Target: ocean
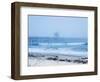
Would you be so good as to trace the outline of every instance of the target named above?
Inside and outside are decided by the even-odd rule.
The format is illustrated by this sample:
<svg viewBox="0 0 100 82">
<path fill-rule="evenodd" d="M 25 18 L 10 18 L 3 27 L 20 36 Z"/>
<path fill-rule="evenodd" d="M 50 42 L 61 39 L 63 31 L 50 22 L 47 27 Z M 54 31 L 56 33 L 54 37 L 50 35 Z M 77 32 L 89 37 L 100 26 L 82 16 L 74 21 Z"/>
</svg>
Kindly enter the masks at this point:
<svg viewBox="0 0 100 82">
<path fill-rule="evenodd" d="M 87 39 L 85 38 L 61 38 L 47 37 L 29 37 L 28 40 L 28 47 L 31 48 L 45 48 L 50 49 L 50 48 L 54 49 L 65 48 L 69 48 L 75 51 L 88 51 L 88 46 Z"/>
<path fill-rule="evenodd" d="M 28 66 L 43 66 L 56 65 L 60 65 L 75 64 L 87 64 L 88 60 L 88 53 L 87 55 L 88 50 L 88 46 L 87 39 L 77 38 L 62 38 L 46 37 L 29 37 L 28 42 L 28 58 L 29 56 Z M 70 61 L 67 61 L 68 60 Z"/>
</svg>

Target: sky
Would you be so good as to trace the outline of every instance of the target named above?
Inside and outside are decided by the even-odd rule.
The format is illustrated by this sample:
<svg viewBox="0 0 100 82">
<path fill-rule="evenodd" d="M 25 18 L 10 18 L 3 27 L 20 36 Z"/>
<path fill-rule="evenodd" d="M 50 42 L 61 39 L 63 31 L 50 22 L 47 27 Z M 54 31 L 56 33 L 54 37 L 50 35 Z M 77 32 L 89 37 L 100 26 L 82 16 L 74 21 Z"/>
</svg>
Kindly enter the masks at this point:
<svg viewBox="0 0 100 82">
<path fill-rule="evenodd" d="M 29 37 L 54 37 L 55 32 L 56 33 L 60 33 L 59 34 L 60 37 L 64 37 L 68 38 L 66 37 L 70 38 L 68 37 L 73 38 L 87 38 L 88 34 L 88 18 L 86 17 L 73 17 L 69 16 L 71 17 L 67 16 L 66 17 L 62 16 L 41 16 L 35 15 L 32 15 L 28 16 L 28 31 Z"/>
</svg>

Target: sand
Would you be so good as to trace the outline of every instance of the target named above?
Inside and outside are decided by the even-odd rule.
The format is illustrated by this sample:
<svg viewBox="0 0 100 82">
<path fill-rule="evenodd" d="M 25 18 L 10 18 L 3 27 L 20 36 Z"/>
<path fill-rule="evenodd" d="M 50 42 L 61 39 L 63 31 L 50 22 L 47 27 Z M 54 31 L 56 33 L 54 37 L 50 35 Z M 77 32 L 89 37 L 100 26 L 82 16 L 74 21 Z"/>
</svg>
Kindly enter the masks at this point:
<svg viewBox="0 0 100 82">
<path fill-rule="evenodd" d="M 35 53 L 29 53 L 28 62 L 28 66 L 49 66 L 62 65 L 66 65 L 79 64 L 87 64 L 87 62 L 88 64 L 87 57 L 83 56 L 85 57 L 81 56 L 76 56 L 70 55 L 60 54 L 56 55 L 58 54 L 48 54 L 44 53 L 46 54 L 42 53 L 38 53 L 34 52 Z"/>
</svg>

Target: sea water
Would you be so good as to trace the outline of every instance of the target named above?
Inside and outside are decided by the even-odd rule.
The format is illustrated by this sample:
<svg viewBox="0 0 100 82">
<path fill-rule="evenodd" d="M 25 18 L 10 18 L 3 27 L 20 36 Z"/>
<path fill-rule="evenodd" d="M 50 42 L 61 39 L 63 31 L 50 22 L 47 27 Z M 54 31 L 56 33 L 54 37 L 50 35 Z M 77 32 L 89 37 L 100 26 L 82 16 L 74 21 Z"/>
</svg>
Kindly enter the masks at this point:
<svg viewBox="0 0 100 82">
<path fill-rule="evenodd" d="M 28 46 L 29 50 L 28 48 L 29 52 L 28 50 L 29 56 L 29 66 L 37 66 L 52 65 L 60 65 L 57 63 L 61 62 L 59 63 L 64 64 L 66 65 L 68 63 L 67 61 L 66 63 L 65 59 L 70 59 L 68 60 L 73 61 L 77 59 L 77 60 L 85 62 L 87 61 L 88 56 L 87 51 L 88 53 L 88 46 L 87 39 L 83 38 L 59 38 L 43 37 L 29 37 L 28 42 Z M 53 58 L 54 58 L 57 57 L 59 58 L 56 61 L 54 60 L 51 61 L 46 59 Z M 60 60 L 64 60 L 65 62 L 58 61 Z M 77 64 L 74 62 L 69 62 L 70 63 Z M 82 58 L 87 58 L 85 59 L 80 59 Z"/>
<path fill-rule="evenodd" d="M 49 48 L 54 49 L 65 48 L 69 48 L 75 51 L 84 51 L 82 52 L 87 51 L 88 51 L 88 43 L 86 38 L 61 38 L 47 37 L 29 37 L 28 40 L 28 47 L 31 48 L 44 48 L 51 49 Z"/>
</svg>

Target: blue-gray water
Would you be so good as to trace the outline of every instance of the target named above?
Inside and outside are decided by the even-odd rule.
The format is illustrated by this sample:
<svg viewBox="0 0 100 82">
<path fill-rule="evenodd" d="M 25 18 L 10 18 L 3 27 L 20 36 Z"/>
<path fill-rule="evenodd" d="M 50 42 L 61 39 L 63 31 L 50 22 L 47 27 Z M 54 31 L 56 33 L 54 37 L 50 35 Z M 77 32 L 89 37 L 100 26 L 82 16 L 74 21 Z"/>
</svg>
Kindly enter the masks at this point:
<svg viewBox="0 0 100 82">
<path fill-rule="evenodd" d="M 69 48 L 75 51 L 84 51 L 82 52 L 87 51 L 88 51 L 88 46 L 87 39 L 85 38 L 64 38 L 50 37 L 29 37 L 28 40 L 28 47 L 31 48 L 50 48 L 54 49 L 63 48 Z M 44 44 L 46 43 L 48 45 L 41 45 L 41 43 L 45 43 Z M 61 44 L 63 45 L 54 45 L 55 43 Z M 78 43 L 76 45 L 74 44 L 73 43 Z M 70 45 L 71 42 L 72 44 Z M 53 46 L 52 44 L 53 42 Z"/>
</svg>

